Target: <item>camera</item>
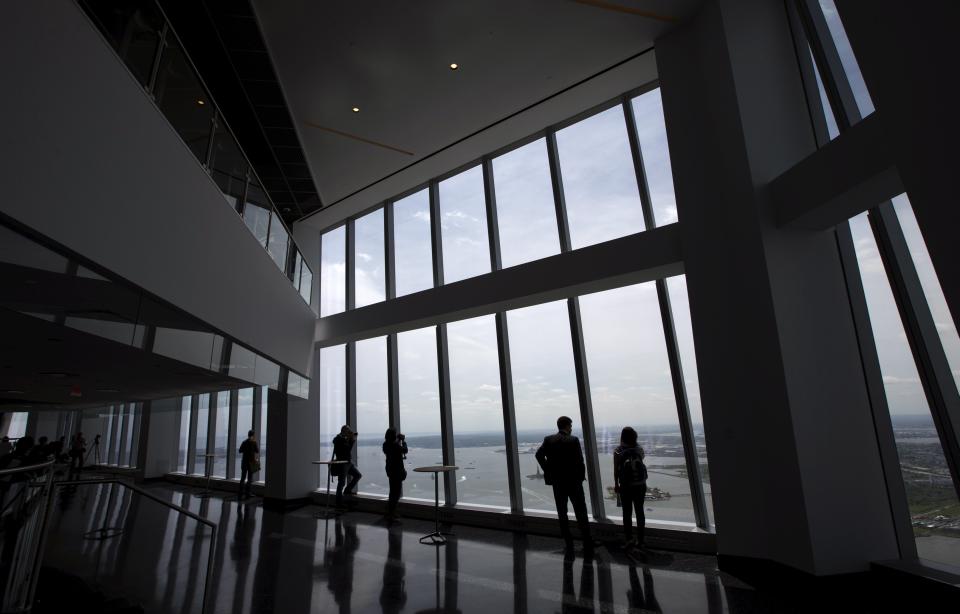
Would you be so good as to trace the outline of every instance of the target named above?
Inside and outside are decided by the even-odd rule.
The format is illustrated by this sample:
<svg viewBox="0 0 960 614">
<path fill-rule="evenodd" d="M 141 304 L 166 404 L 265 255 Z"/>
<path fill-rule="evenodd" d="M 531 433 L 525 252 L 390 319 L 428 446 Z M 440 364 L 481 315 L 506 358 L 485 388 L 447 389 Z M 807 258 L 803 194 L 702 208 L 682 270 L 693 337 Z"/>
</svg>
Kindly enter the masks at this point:
<svg viewBox="0 0 960 614">
<path fill-rule="evenodd" d="M 400 440 L 405 440 L 405 435 L 401 433 L 397 435 L 397 439 Z"/>
</svg>

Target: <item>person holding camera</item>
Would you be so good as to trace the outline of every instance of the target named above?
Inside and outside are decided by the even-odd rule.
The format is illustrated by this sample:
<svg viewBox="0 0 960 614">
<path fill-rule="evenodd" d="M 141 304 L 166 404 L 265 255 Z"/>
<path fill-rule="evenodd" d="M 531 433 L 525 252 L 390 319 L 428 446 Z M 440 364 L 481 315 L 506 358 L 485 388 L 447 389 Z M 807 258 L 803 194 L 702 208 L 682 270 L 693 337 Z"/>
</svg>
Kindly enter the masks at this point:
<svg viewBox="0 0 960 614">
<path fill-rule="evenodd" d="M 402 493 L 402 483 L 408 475 L 403 465 L 408 450 L 404 435 L 393 428 L 388 428 L 385 433 L 384 442 L 381 447 L 385 457 L 385 469 L 389 483 L 388 505 L 386 515 L 390 519 L 395 518 L 397 505 Z"/>
<path fill-rule="evenodd" d="M 336 506 L 341 507 L 344 490 L 349 495 L 356 495 L 357 484 L 362 476 L 352 461 L 352 451 L 357 439 L 357 433 L 347 425 L 343 425 L 339 433 L 333 440 L 333 460 L 347 461 L 347 464 L 334 465 L 338 481 L 336 496 Z M 345 481 L 348 476 L 349 480 L 344 488 Z"/>
</svg>

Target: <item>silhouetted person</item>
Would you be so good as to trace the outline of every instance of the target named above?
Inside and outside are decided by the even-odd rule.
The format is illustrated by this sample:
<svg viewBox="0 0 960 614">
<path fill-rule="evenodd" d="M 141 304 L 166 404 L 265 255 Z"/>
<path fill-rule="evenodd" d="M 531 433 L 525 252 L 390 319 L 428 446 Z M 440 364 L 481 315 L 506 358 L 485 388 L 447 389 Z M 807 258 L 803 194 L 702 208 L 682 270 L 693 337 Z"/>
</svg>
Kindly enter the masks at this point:
<svg viewBox="0 0 960 614">
<path fill-rule="evenodd" d="M 643 461 L 645 454 L 643 448 L 638 445 L 638 436 L 635 430 L 628 426 L 622 430 L 620 445 L 614 450 L 613 457 L 615 490 L 620 496 L 626 547 L 644 547 L 644 535 L 645 521 L 644 504 L 647 487 L 647 470 Z M 632 511 L 636 513 L 637 525 L 637 540 L 632 539 Z"/>
<path fill-rule="evenodd" d="M 385 456 L 385 470 L 389 483 L 388 507 L 386 515 L 391 519 L 395 517 L 397 504 L 402 494 L 402 484 L 407 475 L 403 462 L 408 450 L 404 434 L 398 434 L 393 427 L 386 430 L 382 450 Z"/>
<path fill-rule="evenodd" d="M 347 463 L 333 466 L 338 479 L 336 498 L 336 505 L 341 507 L 344 490 L 349 495 L 356 495 L 357 485 L 362 475 L 352 461 L 352 451 L 358 435 L 347 425 L 343 425 L 339 434 L 332 440 L 334 460 L 348 461 Z M 344 489 L 345 481 L 349 476 L 349 481 Z"/>
<path fill-rule="evenodd" d="M 64 459 L 64 455 L 63 451 L 66 444 L 65 442 L 66 438 L 65 436 L 61 436 L 57 441 L 50 444 L 50 449 L 51 453 L 54 457 L 57 462 L 62 462 Z"/>
<path fill-rule="evenodd" d="M 388 530 L 388 551 L 383 571 L 382 586 L 379 600 L 383 614 L 396 614 L 404 609 L 407 599 L 405 588 L 405 564 L 402 558 L 402 551 L 403 533 L 397 526 Z"/>
<path fill-rule="evenodd" d="M 27 458 L 27 464 L 39 464 L 47 461 L 49 456 L 49 441 L 47 436 L 41 436 L 37 441 L 37 443 L 30 451 Z"/>
<path fill-rule="evenodd" d="M 78 432 L 72 439 L 69 453 L 71 458 L 71 471 L 75 468 L 78 472 L 82 470 L 86 452 L 86 440 L 84 437 L 82 432 Z"/>
<path fill-rule="evenodd" d="M 543 471 L 545 484 L 552 486 L 562 535 L 568 549 L 572 548 L 572 536 L 567 515 L 567 500 L 571 502 L 587 551 L 593 546 L 590 531 L 582 483 L 586 478 L 582 449 L 578 438 L 572 435 L 572 419 L 562 415 L 557 421 L 558 433 L 546 437 L 536 453 L 536 459 Z"/>
<path fill-rule="evenodd" d="M 247 497 L 251 497 L 251 486 L 253 478 L 254 469 L 259 470 L 259 447 L 253 430 L 249 430 L 247 439 L 242 442 L 239 448 L 238 452 L 241 456 L 241 475 L 239 489 L 238 498 Z"/>
</svg>

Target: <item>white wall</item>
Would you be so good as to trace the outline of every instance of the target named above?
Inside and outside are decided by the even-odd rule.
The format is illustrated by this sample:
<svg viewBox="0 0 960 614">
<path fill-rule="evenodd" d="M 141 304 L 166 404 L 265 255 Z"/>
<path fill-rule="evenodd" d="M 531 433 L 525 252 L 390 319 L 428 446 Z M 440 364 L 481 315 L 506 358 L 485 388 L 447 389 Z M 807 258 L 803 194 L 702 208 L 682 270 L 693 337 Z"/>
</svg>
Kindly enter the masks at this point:
<svg viewBox="0 0 960 614">
<path fill-rule="evenodd" d="M 273 359 L 306 373 L 312 349 L 314 314 L 225 201 L 217 187 L 119 59 L 72 0 L 5 3 L 0 21 L 0 51 L 7 60 L 0 64 L 0 82 L 5 84 L 0 103 L 3 131 L 0 176 L 5 193 L 0 211 L 193 315 Z"/>
</svg>

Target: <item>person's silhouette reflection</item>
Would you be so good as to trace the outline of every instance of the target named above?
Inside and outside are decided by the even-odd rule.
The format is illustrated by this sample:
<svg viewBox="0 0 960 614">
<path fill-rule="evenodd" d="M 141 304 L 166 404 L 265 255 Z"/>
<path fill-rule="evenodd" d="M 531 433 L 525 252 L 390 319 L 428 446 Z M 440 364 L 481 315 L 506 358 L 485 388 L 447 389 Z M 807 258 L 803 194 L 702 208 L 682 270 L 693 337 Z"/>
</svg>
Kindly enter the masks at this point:
<svg viewBox="0 0 960 614">
<path fill-rule="evenodd" d="M 349 614 L 353 587 L 354 555 L 359 546 L 356 526 L 351 522 L 345 522 L 338 516 L 335 521 L 335 536 L 333 546 L 327 548 L 328 587 L 339 607 L 339 611 L 343 614 Z"/>
<path fill-rule="evenodd" d="M 628 605 L 632 608 L 637 608 L 652 612 L 660 612 L 661 610 L 655 595 L 652 574 L 649 568 L 645 566 L 643 568 L 643 586 L 642 588 L 636 565 L 632 563 L 629 566 L 629 581 L 630 587 L 627 592 Z"/>
<path fill-rule="evenodd" d="M 562 599 L 561 604 L 561 613 L 594 612 L 594 575 L 593 558 L 589 553 L 585 553 L 582 565 L 580 581 L 580 594 L 578 598 L 574 590 L 573 565 L 575 559 L 572 553 L 568 551 L 565 555 L 563 561 Z"/>
<path fill-rule="evenodd" d="M 393 526 L 388 531 L 388 549 L 387 558 L 384 564 L 382 586 L 379 600 L 383 614 L 400 612 L 404 608 L 407 598 L 405 587 L 405 564 L 402 558 L 402 530 L 397 526 Z"/>
</svg>

